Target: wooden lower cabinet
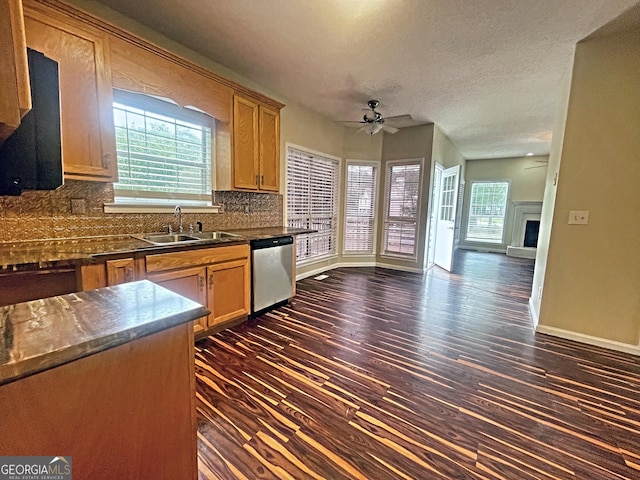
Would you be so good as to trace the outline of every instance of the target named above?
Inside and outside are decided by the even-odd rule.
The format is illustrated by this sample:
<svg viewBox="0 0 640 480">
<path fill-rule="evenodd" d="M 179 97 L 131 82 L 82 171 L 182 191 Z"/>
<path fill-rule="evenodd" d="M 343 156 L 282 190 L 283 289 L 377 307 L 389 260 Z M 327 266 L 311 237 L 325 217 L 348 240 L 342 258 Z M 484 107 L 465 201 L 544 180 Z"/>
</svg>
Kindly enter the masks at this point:
<svg viewBox="0 0 640 480">
<path fill-rule="evenodd" d="M 107 285 L 111 286 L 130 282 L 135 280 L 134 258 L 124 258 L 122 259 L 109 260 L 105 262 L 107 279 Z"/>
<path fill-rule="evenodd" d="M 210 248 L 193 249 L 163 253 L 112 259 L 104 262 L 84 265 L 79 269 L 78 290 L 86 290 L 110 286 L 146 278 L 151 281 L 201 304 L 211 311 L 210 315 L 194 321 L 194 333 L 201 336 L 205 332 L 228 322 L 248 316 L 250 312 L 251 278 L 249 245 L 233 245 Z M 72 283 L 75 278 L 70 270 Z M 57 293 L 68 293 L 72 290 Z"/>
<path fill-rule="evenodd" d="M 232 246 L 190 250 L 146 256 L 146 278 L 173 291 L 204 305 L 212 312 L 209 316 L 198 320 L 195 327 L 195 334 L 197 335 L 231 321 L 245 317 L 250 313 L 250 283 L 251 279 L 250 262 L 250 250 L 248 245 L 236 245 Z"/>
<path fill-rule="evenodd" d="M 250 314 L 250 269 L 249 258 L 240 260 L 225 262 L 207 267 L 208 287 L 208 307 L 212 312 L 209 316 L 209 328 L 240 317 Z"/>
<path fill-rule="evenodd" d="M 172 291 L 199 303 L 206 306 L 207 304 L 207 292 L 205 288 L 206 274 L 206 267 L 193 267 L 191 268 L 179 269 L 166 272 L 156 273 L 148 275 L 147 279 Z M 197 334 L 203 332 L 207 329 L 207 316 L 194 321 L 194 333 Z"/>
<path fill-rule="evenodd" d="M 160 480 L 195 480 L 197 475 L 197 453 L 193 332 L 185 323 L 171 328 L 10 383 L 0 386 L 0 403 L 3 409 L 0 455 L 55 455 L 58 451 L 73 457 L 73 480 L 149 479 Z"/>
</svg>

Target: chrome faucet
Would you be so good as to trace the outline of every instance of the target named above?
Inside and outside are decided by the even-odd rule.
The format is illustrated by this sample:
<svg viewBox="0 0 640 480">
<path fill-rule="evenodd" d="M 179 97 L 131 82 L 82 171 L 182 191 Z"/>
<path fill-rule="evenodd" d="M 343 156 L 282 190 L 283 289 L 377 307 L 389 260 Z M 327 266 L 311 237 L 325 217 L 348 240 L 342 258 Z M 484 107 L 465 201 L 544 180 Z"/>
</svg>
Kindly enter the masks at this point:
<svg viewBox="0 0 640 480">
<path fill-rule="evenodd" d="M 183 233 L 183 227 L 182 214 L 181 207 L 177 204 L 174 210 L 174 215 L 178 217 L 178 223 L 179 233 Z"/>
</svg>

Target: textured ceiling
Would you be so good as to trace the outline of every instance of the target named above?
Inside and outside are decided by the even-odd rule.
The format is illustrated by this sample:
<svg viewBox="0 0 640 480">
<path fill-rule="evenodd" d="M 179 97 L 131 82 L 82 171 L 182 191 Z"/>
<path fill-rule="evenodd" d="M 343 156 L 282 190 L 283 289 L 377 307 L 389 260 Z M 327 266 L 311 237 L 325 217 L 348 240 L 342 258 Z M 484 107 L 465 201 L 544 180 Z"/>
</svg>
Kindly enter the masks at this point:
<svg viewBox="0 0 640 480">
<path fill-rule="evenodd" d="M 380 99 L 379 111 L 386 116 L 409 114 L 418 122 L 434 122 L 445 132 L 467 158 L 489 158 L 548 153 L 561 79 L 570 67 L 574 44 L 640 1 L 636 0 L 180 0 L 101 0 L 105 4 L 246 77 L 336 121 L 360 119 L 368 98 Z"/>
</svg>

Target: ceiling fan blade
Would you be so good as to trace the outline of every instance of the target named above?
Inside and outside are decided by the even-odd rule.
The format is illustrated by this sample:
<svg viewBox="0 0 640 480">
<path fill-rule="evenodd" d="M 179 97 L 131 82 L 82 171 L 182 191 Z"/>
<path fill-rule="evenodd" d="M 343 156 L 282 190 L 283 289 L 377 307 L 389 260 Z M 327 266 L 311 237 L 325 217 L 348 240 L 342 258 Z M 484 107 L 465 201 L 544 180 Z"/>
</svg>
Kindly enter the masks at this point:
<svg viewBox="0 0 640 480">
<path fill-rule="evenodd" d="M 386 124 L 386 118 L 385 120 L 385 124 L 382 125 L 382 129 L 386 132 L 392 134 L 396 133 L 400 129 L 392 127 Z"/>
<path fill-rule="evenodd" d="M 363 124 L 365 124 L 365 122 L 351 121 L 338 121 L 337 123 L 347 127 L 362 127 Z"/>
<path fill-rule="evenodd" d="M 385 117 L 385 123 L 393 127 L 398 128 L 402 128 L 416 125 L 419 123 L 414 121 L 411 115 L 407 114 L 403 115 L 391 117 Z"/>
</svg>

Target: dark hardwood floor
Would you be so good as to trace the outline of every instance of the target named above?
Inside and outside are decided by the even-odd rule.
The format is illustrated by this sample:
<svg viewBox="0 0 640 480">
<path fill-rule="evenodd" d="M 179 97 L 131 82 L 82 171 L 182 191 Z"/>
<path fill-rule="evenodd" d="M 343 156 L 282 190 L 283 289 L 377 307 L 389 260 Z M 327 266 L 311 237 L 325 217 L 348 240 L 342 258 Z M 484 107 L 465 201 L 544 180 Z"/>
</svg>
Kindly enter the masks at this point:
<svg viewBox="0 0 640 480">
<path fill-rule="evenodd" d="M 460 252 L 453 275 L 436 268 L 423 275 L 370 268 L 339 269 L 328 272 L 330 278 L 320 281 L 310 278 L 299 282 L 293 304 L 198 342 L 196 349 L 198 440 L 201 479 L 313 478 L 420 479 L 640 479 L 640 358 L 533 333 L 527 306 L 534 262 L 495 254 Z"/>
</svg>

